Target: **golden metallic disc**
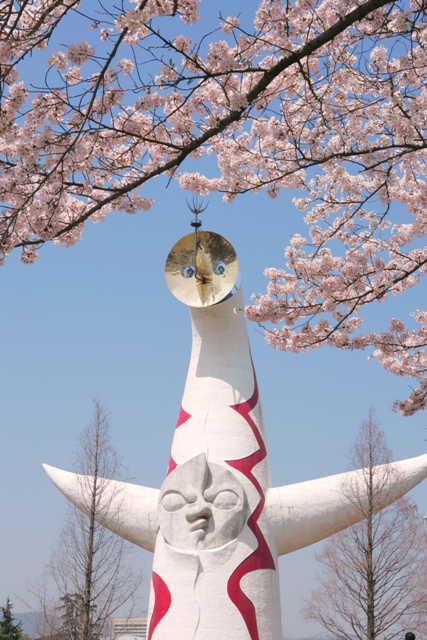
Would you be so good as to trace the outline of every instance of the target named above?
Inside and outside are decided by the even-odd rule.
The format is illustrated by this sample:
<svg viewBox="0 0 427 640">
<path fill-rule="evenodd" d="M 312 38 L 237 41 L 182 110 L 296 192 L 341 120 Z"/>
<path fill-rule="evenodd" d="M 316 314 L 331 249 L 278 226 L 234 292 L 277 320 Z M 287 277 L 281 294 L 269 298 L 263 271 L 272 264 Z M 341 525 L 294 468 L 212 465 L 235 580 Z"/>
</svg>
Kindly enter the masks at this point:
<svg viewBox="0 0 427 640">
<path fill-rule="evenodd" d="M 222 301 L 233 291 L 238 277 L 238 260 L 235 250 L 227 240 L 218 234 L 210 231 L 198 231 L 187 235 L 180 239 L 173 247 L 168 256 L 165 267 L 165 275 L 168 286 L 171 291 L 179 300 L 192 307 L 207 307 Z"/>
</svg>

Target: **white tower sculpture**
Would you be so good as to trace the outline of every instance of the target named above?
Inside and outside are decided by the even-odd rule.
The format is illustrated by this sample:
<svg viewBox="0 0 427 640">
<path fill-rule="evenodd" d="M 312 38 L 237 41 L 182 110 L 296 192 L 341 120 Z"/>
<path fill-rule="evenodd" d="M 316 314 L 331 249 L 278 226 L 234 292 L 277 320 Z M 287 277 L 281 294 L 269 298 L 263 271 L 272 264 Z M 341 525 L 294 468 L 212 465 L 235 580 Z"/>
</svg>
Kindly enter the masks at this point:
<svg viewBox="0 0 427 640">
<path fill-rule="evenodd" d="M 282 640 L 278 571 L 278 556 L 304 547 L 327 537 L 360 520 L 362 514 L 345 498 L 342 484 L 350 481 L 357 487 L 359 471 L 272 489 L 261 406 L 244 317 L 233 310 L 243 306 L 241 289 L 235 285 L 238 274 L 237 258 L 231 245 L 217 234 L 200 231 L 185 237 L 172 249 L 167 261 L 167 282 L 176 296 L 190 305 L 193 339 L 189 370 L 173 442 L 167 476 L 160 490 L 119 482 L 110 483 L 109 494 L 102 499 L 121 505 L 119 519 L 103 514 L 101 523 L 125 538 L 154 553 L 147 640 Z M 400 497 L 427 477 L 427 455 L 395 463 L 398 474 L 390 474 L 389 503 Z M 84 511 L 83 484 L 75 474 L 44 465 L 47 474 L 68 499 Z"/>
</svg>

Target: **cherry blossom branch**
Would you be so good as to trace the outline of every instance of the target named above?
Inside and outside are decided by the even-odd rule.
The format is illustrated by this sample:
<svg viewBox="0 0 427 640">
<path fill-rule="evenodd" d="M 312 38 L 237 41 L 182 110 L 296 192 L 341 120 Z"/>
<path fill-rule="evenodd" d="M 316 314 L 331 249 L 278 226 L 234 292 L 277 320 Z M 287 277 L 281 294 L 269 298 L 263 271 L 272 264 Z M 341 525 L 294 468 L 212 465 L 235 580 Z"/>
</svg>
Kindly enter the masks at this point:
<svg viewBox="0 0 427 640">
<path fill-rule="evenodd" d="M 230 110 L 226 116 L 220 118 L 217 125 L 208 129 L 202 134 L 183 147 L 177 155 L 136 180 L 131 180 L 120 188 L 112 191 L 108 197 L 85 209 L 84 213 L 75 217 L 69 224 L 60 224 L 58 230 L 48 239 L 55 239 L 65 235 L 80 225 L 97 212 L 129 193 L 137 189 L 153 177 L 167 172 L 180 166 L 187 156 L 201 147 L 208 141 L 224 131 L 227 127 L 243 118 L 246 111 L 284 70 L 332 40 L 354 22 L 361 19 L 376 9 L 388 3 L 388 0 L 370 0 L 352 11 L 321 34 L 290 55 L 285 56 L 269 69 L 263 73 L 262 77 L 246 95 L 240 108 Z M 27 239 L 22 239 L 14 243 L 14 247 L 37 246 L 44 242 L 45 238 Z M 103 76 L 99 74 L 88 108 L 89 114 L 93 106 L 96 94 Z M 115 55 L 119 44 L 128 32 L 125 26 L 107 62 L 108 65 Z M 72 140 L 65 153 L 74 148 L 76 140 Z M 76 139 L 80 136 L 83 129 L 84 121 L 80 130 L 76 135 Z M 45 178 L 40 183 L 41 188 L 45 182 Z M 59 167 L 55 165 L 53 172 Z"/>
</svg>

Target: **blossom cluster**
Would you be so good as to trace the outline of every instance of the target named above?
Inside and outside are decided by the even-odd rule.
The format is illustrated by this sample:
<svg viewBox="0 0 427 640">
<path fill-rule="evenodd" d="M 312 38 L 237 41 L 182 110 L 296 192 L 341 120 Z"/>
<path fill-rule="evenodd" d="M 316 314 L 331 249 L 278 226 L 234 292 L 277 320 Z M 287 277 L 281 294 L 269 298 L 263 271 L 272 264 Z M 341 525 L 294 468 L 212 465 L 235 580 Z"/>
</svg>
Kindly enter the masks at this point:
<svg viewBox="0 0 427 640">
<path fill-rule="evenodd" d="M 55 0 L 35 0 L 30 3 L 16 3 L 9 0 L 2 3 L 0 10 L 0 81 L 10 85 L 18 80 L 19 75 L 18 66 L 28 54 L 37 49 L 44 49 L 51 35 L 66 15 L 80 4 L 80 0 L 64 0 L 60 3 Z"/>
</svg>

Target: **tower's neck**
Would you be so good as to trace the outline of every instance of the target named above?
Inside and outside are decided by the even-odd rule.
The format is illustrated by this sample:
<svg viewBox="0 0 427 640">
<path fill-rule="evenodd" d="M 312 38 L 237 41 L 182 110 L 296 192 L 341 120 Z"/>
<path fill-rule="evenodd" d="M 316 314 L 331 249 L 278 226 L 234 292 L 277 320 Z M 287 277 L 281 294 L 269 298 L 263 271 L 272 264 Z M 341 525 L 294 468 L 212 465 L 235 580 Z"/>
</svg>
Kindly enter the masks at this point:
<svg viewBox="0 0 427 640">
<path fill-rule="evenodd" d="M 203 452 L 209 461 L 236 467 L 232 462 L 255 455 L 263 463 L 259 469 L 264 491 L 269 486 L 270 478 L 265 448 L 265 433 L 255 374 L 251 357 L 245 321 L 243 313 L 235 313 L 234 309 L 243 307 L 243 297 L 240 289 L 236 294 L 223 303 L 205 308 L 191 308 L 193 339 L 191 358 L 183 398 L 181 411 L 173 443 L 170 470 Z"/>
<path fill-rule="evenodd" d="M 183 408 L 192 415 L 203 406 L 213 411 L 247 400 L 252 396 L 254 389 L 254 375 L 245 321 L 243 313 L 235 313 L 234 309 L 244 307 L 241 287 L 238 292 L 223 303 L 205 308 L 191 308 L 193 342 L 189 369 L 183 399 Z"/>
</svg>

